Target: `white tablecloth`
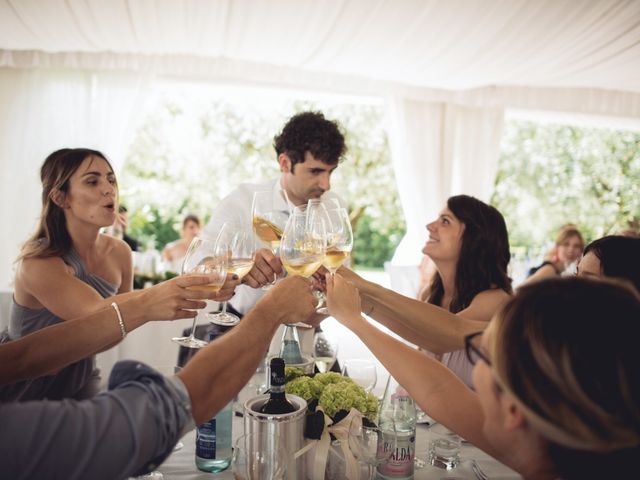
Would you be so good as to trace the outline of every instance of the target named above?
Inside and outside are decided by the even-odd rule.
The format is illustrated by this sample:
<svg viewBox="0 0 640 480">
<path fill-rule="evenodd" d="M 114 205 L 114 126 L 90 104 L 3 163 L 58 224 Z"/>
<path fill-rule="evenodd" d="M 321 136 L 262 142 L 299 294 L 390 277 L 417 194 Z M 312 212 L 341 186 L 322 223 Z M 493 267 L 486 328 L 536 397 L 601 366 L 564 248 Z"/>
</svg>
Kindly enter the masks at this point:
<svg viewBox="0 0 640 480">
<path fill-rule="evenodd" d="M 414 478 L 418 480 L 463 479 L 476 480 L 465 459 L 475 459 L 483 470 L 491 480 L 517 480 L 522 478 L 518 474 L 470 444 L 463 444 L 461 455 L 462 465 L 454 470 L 448 472 L 441 469 L 429 466 L 415 470 Z M 184 446 L 181 450 L 174 452 L 158 470 L 162 472 L 165 480 L 202 480 L 215 478 L 221 480 L 234 479 L 230 468 L 212 477 L 211 473 L 202 472 L 197 469 L 195 463 L 195 429 L 182 438 Z M 426 455 L 429 432 L 427 426 L 419 425 L 417 429 L 417 457 L 425 459 Z M 234 438 L 243 432 L 243 422 L 241 417 L 234 417 L 233 430 Z"/>
<path fill-rule="evenodd" d="M 415 471 L 414 478 L 418 480 L 462 479 L 477 480 L 470 468 L 469 462 L 464 460 L 475 459 L 483 471 L 493 480 L 517 480 L 522 478 L 515 472 L 472 445 L 464 442 L 461 451 L 461 466 L 448 472 L 428 465 Z M 199 471 L 195 464 L 195 429 L 184 436 L 182 440 L 184 447 L 172 454 L 158 470 L 162 472 L 165 480 L 202 480 L 215 478 L 221 480 L 234 479 L 230 468 L 213 476 L 209 473 Z M 417 428 L 416 443 L 416 454 L 419 459 L 427 459 L 427 448 L 429 437 L 429 425 L 419 424 Z M 232 434 L 234 439 L 244 433 L 244 425 L 242 417 L 234 415 Z M 251 386 L 241 391 L 239 397 L 242 402 L 254 395 L 255 391 L 247 391 Z M 249 385 L 255 385 L 263 379 L 256 373 Z"/>
</svg>

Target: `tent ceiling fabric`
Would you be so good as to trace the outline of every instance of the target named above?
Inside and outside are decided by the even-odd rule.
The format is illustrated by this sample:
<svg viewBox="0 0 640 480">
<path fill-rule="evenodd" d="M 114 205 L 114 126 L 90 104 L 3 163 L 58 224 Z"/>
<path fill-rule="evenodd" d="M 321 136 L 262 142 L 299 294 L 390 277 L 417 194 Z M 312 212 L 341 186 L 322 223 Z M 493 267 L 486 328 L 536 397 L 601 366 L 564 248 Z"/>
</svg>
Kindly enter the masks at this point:
<svg viewBox="0 0 640 480">
<path fill-rule="evenodd" d="M 279 0 L 221 0 L 217 1 L 133 0 L 0 0 L 0 50 L 23 51 L 174 55 L 245 61 L 298 69 L 311 73 L 355 76 L 410 86 L 459 90 L 496 86 L 577 87 L 640 92 L 640 1 L 510 0 Z"/>
</svg>

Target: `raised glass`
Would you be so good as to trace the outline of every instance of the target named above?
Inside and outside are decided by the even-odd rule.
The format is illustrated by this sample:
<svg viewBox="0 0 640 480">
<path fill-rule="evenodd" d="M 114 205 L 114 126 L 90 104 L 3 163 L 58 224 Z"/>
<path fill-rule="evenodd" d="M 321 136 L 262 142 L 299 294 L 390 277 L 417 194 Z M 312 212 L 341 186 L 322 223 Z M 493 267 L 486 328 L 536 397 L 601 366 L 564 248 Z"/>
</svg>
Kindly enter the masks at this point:
<svg viewBox="0 0 640 480">
<path fill-rule="evenodd" d="M 200 290 L 218 292 L 222 287 L 226 279 L 228 264 L 228 247 L 222 242 L 205 237 L 195 237 L 192 241 L 185 256 L 182 267 L 182 275 L 199 274 L 203 274 L 211 276 L 212 280 L 210 284 L 186 287 L 191 290 Z M 195 329 L 200 313 L 194 317 L 190 335 L 186 337 L 175 337 L 171 340 L 182 346 L 190 348 L 201 348 L 207 345 L 208 342 L 195 338 Z"/>
<path fill-rule="evenodd" d="M 273 254 L 277 256 L 286 223 L 289 217 L 290 206 L 285 190 L 268 190 L 254 192 L 252 207 L 252 223 L 255 234 L 261 241 L 268 245 Z M 277 280 L 274 274 L 274 281 L 269 285 L 261 287 L 266 290 Z"/>
<path fill-rule="evenodd" d="M 255 235 L 250 223 L 225 222 L 219 234 L 219 241 L 227 245 L 228 249 L 227 255 L 229 259 L 228 264 L 227 273 L 235 274 L 241 279 L 250 271 L 254 264 L 255 249 Z M 227 311 L 227 301 L 222 303 L 222 311 L 208 314 L 208 319 L 213 323 L 225 326 L 232 326 L 238 323 L 240 318 L 236 315 Z"/>
</svg>

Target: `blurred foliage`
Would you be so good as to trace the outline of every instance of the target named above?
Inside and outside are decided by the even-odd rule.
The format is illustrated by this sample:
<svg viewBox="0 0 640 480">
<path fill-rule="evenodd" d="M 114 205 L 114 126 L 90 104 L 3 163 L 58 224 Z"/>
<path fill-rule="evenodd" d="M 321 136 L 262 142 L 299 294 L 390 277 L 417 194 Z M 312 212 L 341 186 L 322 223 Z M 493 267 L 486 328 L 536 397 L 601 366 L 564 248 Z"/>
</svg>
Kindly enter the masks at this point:
<svg viewBox="0 0 640 480">
<path fill-rule="evenodd" d="M 510 235 L 510 242 L 513 248 L 539 249 L 554 240 L 559 227 L 568 223 L 575 223 L 588 241 L 605 235 L 640 226 L 640 134 L 636 132 L 516 121 L 510 121 L 505 124 L 498 170 L 492 202 L 505 216 Z"/>
<path fill-rule="evenodd" d="M 148 245 L 155 244 L 155 248 L 162 249 L 165 244 L 177 238 L 183 216 L 190 213 L 198 214 L 206 224 L 209 214 L 218 201 L 242 182 L 257 182 L 276 177 L 280 174 L 272 144 L 274 137 L 293 113 L 306 110 L 321 110 L 327 118 L 337 120 L 346 138 L 348 149 L 345 159 L 332 176 L 332 189 L 345 199 L 351 211 L 364 209 L 357 226 L 356 243 L 353 254 L 358 264 L 381 268 L 384 261 L 389 260 L 405 229 L 392 168 L 386 132 L 383 127 L 383 105 L 329 102 L 325 103 L 289 100 L 261 106 L 260 102 L 233 102 L 220 98 L 204 101 L 191 95 L 164 95 L 137 131 L 119 181 L 122 199 L 130 213 L 129 234 Z"/>
</svg>

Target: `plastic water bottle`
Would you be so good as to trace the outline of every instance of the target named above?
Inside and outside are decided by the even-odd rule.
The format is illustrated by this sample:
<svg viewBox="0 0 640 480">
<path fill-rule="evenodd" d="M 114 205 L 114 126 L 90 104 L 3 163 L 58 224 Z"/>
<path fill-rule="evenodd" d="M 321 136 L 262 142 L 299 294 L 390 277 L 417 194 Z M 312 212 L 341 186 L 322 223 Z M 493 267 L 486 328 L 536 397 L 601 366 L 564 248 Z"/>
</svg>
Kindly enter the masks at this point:
<svg viewBox="0 0 640 480">
<path fill-rule="evenodd" d="M 299 364 L 304 362 L 301 352 L 299 338 L 296 326 L 286 324 L 283 334 L 282 342 L 279 357 L 284 359 L 286 365 Z"/>
<path fill-rule="evenodd" d="M 220 472 L 228 468 L 231 462 L 232 452 L 231 446 L 232 440 L 232 410 L 233 402 L 229 402 L 214 418 L 197 427 L 196 442 L 195 462 L 198 469 L 207 472 Z"/>
<path fill-rule="evenodd" d="M 378 447 L 385 450 L 392 449 L 390 458 L 378 466 L 378 478 L 387 479 L 412 479 L 414 475 L 414 463 L 416 428 L 416 409 L 414 401 L 404 389 L 390 375 L 384 394 L 379 417 L 379 425 L 382 431 L 394 430 L 391 426 L 395 426 L 395 445 L 384 444 Z"/>
</svg>

